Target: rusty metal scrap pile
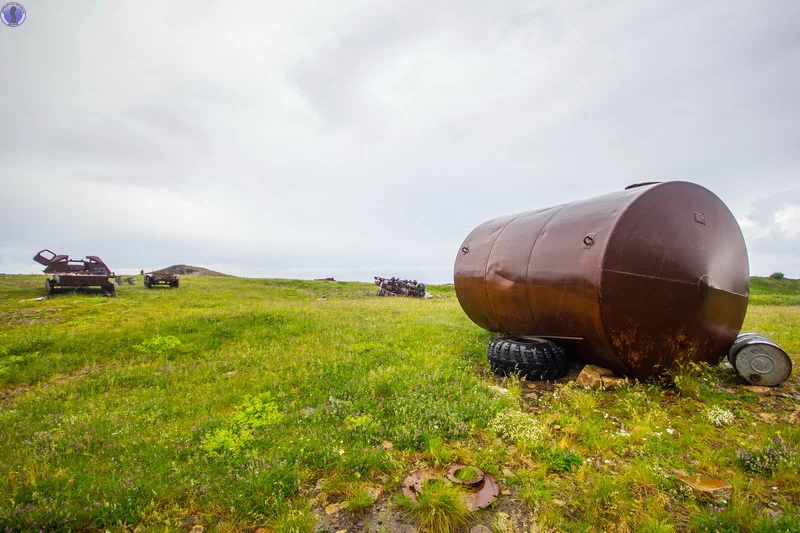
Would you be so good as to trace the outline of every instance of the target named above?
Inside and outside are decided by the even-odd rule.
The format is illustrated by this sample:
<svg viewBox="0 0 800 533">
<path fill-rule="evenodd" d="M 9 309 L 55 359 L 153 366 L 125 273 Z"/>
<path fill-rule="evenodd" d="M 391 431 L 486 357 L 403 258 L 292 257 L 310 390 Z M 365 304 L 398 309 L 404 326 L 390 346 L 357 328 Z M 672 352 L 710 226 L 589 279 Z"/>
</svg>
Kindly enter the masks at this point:
<svg viewBox="0 0 800 533">
<path fill-rule="evenodd" d="M 407 280 L 394 277 L 390 278 L 385 278 L 374 276 L 375 284 L 379 287 L 376 295 L 383 296 L 398 296 L 398 295 L 414 297 L 425 297 L 425 285 L 414 280 Z"/>
</svg>

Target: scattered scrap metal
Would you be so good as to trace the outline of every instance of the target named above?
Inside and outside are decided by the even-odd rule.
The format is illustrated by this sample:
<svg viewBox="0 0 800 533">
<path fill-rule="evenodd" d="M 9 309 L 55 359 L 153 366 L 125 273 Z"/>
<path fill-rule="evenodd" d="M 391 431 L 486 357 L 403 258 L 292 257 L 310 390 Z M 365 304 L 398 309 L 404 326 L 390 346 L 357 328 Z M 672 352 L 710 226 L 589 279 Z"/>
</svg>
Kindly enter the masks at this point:
<svg viewBox="0 0 800 533">
<path fill-rule="evenodd" d="M 56 254 L 48 249 L 43 249 L 32 259 L 45 267 L 44 274 L 52 274 L 52 278 L 45 278 L 45 288 L 49 294 L 60 288 L 70 288 L 74 290 L 87 287 L 99 287 L 104 294 L 115 295 L 114 277 L 117 277 L 103 261 L 98 256 L 88 256 L 84 259 L 78 260 L 73 260 L 67 255 Z"/>
<path fill-rule="evenodd" d="M 462 486 L 467 492 L 466 503 L 471 511 L 487 508 L 495 501 L 499 493 L 499 486 L 492 474 L 486 473 L 476 467 L 470 467 L 459 464 L 453 464 L 448 467 L 445 476 L 446 481 Z M 437 475 L 430 471 L 420 470 L 411 474 L 404 479 L 402 486 L 402 493 L 413 501 L 417 502 L 417 496 L 424 491 L 424 483 L 429 480 L 438 479 Z M 475 473 L 472 479 L 466 480 L 459 479 L 457 473 L 467 468 L 472 469 Z"/>
<path fill-rule="evenodd" d="M 421 298 L 426 296 L 425 287 L 425 283 L 419 283 L 415 280 L 400 279 L 395 277 L 389 278 L 385 278 L 374 276 L 375 284 L 379 287 L 377 295 L 382 296 L 402 296 L 419 297 Z"/>
</svg>

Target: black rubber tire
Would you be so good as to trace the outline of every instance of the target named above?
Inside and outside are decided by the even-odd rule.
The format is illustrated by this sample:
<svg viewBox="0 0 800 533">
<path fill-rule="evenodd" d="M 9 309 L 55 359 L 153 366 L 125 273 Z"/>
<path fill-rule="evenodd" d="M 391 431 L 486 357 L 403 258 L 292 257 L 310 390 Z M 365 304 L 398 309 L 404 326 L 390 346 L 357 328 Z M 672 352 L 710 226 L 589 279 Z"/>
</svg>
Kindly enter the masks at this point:
<svg viewBox="0 0 800 533">
<path fill-rule="evenodd" d="M 150 289 L 152 286 L 152 282 L 149 277 L 145 277 L 144 282 L 144 284 L 145 288 Z"/>
<path fill-rule="evenodd" d="M 487 356 L 490 366 L 496 373 L 503 374 L 517 373 L 530 380 L 554 380 L 565 376 L 568 370 L 567 359 L 562 347 L 555 343 L 544 339 L 532 338 L 521 339 L 515 338 L 498 337 L 489 342 Z"/>
<path fill-rule="evenodd" d="M 417 288 L 417 290 L 422 294 L 420 295 L 424 296 L 426 288 L 425 284 L 423 283 L 418 283 Z"/>
<path fill-rule="evenodd" d="M 48 278 L 45 281 L 45 288 L 47 292 L 47 294 L 52 294 L 54 289 L 52 281 Z"/>
</svg>

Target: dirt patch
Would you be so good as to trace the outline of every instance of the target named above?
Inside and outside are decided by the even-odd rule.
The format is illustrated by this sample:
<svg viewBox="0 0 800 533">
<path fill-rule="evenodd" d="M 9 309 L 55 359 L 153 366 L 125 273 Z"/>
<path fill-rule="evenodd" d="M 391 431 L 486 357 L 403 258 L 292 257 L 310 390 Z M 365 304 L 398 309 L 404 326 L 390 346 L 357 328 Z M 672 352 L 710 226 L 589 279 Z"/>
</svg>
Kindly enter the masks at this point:
<svg viewBox="0 0 800 533">
<path fill-rule="evenodd" d="M 0 405 L 4 405 L 10 403 L 21 395 L 34 390 L 43 390 L 62 385 L 76 379 L 80 379 L 100 371 L 102 369 L 95 367 L 91 367 L 66 375 L 61 374 L 54 376 L 46 382 L 35 384 L 25 384 L 11 385 L 0 391 Z M 108 370 L 107 366 L 106 368 L 102 370 Z"/>
<path fill-rule="evenodd" d="M 0 321 L 6 325 L 11 326 L 58 322 L 57 309 L 47 309 L 27 308 L 13 311 L 0 312 Z"/>
<path fill-rule="evenodd" d="M 399 492 L 399 485 L 397 492 L 386 494 L 368 510 L 354 513 L 343 509 L 331 514 L 326 514 L 325 510 L 316 498 L 312 507 L 318 520 L 316 532 L 334 533 L 345 530 L 349 533 L 356 532 L 376 533 L 388 531 L 395 533 L 417 533 L 419 529 L 418 525 L 395 506 L 394 499 Z M 493 523 L 508 524 L 508 531 L 524 531 L 528 529 L 523 526 L 532 523 L 533 517 L 529 510 L 515 498 L 516 489 L 505 484 L 504 480 L 498 480 L 502 492 L 491 509 L 476 511 L 470 524 L 464 531 L 468 531 L 481 524 L 492 530 Z"/>
<path fill-rule="evenodd" d="M 316 499 L 313 508 L 318 519 L 316 531 L 333 533 L 339 531 L 377 533 L 381 531 L 389 531 L 403 533 L 418 532 L 417 526 L 412 522 L 406 519 L 401 512 L 396 509 L 391 500 L 384 496 L 382 500 L 373 505 L 371 509 L 361 512 L 353 512 L 342 510 L 328 515 Z"/>
</svg>

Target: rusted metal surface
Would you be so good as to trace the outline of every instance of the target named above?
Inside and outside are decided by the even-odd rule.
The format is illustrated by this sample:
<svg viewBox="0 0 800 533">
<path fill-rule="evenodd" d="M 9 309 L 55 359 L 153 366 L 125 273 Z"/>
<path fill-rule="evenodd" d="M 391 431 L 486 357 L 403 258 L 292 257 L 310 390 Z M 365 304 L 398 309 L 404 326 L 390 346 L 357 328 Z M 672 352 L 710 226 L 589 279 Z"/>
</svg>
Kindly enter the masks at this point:
<svg viewBox="0 0 800 533">
<path fill-rule="evenodd" d="M 625 190 L 590 199 L 487 221 L 473 230 L 460 247 L 455 264 L 455 288 L 458 299 L 469 319 L 489 330 L 513 335 L 542 337 L 577 344 L 581 358 L 632 377 L 650 377 L 683 361 L 716 363 L 732 345 L 744 319 L 749 295 L 749 266 L 744 240 L 737 222 L 723 202 L 707 189 L 685 181 L 635 185 Z"/>
<path fill-rule="evenodd" d="M 375 283 L 379 288 L 377 294 L 380 296 L 397 296 L 399 295 L 415 297 L 425 297 L 425 285 L 414 280 L 407 280 L 394 277 L 390 278 L 385 278 L 374 276 Z"/>
<path fill-rule="evenodd" d="M 791 374 L 793 365 L 789 356 L 782 348 L 769 338 L 753 333 L 745 333 L 738 336 L 736 340 L 728 352 L 728 360 L 740 376 L 750 383 L 757 385 L 774 386 L 784 382 Z"/>
<path fill-rule="evenodd" d="M 140 272 L 143 277 L 144 286 L 149 289 L 159 285 L 166 286 L 173 288 L 179 288 L 179 276 L 180 275 L 153 271 L 154 272 L 145 272 L 142 269 Z"/>
<path fill-rule="evenodd" d="M 88 256 L 84 259 L 78 260 L 71 260 L 68 255 L 58 255 L 46 249 L 39 252 L 33 259 L 37 262 L 45 266 L 44 273 L 49 274 L 57 273 L 62 274 L 72 273 L 79 274 L 88 274 L 106 276 L 113 276 L 113 273 L 107 265 L 97 256 Z"/>
<path fill-rule="evenodd" d="M 478 474 L 470 480 L 465 481 L 458 479 L 457 472 L 468 467 L 460 464 L 453 464 L 447 469 L 445 477 L 448 481 L 459 485 L 465 489 L 466 503 L 469 509 L 473 511 L 489 507 L 496 499 L 499 494 L 499 485 L 491 474 L 487 473 L 476 467 L 472 467 Z M 404 479 L 402 486 L 402 493 L 413 501 L 417 502 L 417 496 L 423 492 L 425 481 L 438 478 L 432 471 L 421 470 L 411 474 Z"/>
<path fill-rule="evenodd" d="M 416 496 L 422 492 L 422 486 L 425 481 L 431 477 L 430 473 L 425 471 L 416 471 L 405 478 L 402 484 L 402 493 L 416 503 Z"/>
<path fill-rule="evenodd" d="M 88 256 L 84 259 L 73 260 L 67 255 L 56 254 L 45 248 L 34 256 L 33 260 L 45 266 L 44 273 L 53 275 L 45 280 L 45 287 L 49 294 L 59 288 L 70 288 L 75 289 L 87 287 L 100 287 L 103 292 L 114 293 L 115 289 L 113 280 L 116 276 L 104 262 L 98 256 Z"/>
<path fill-rule="evenodd" d="M 469 480 L 462 480 L 457 477 L 458 472 L 459 472 L 466 468 L 470 468 L 464 465 L 458 464 L 453 464 L 447 469 L 446 478 L 450 481 L 456 484 L 468 486 L 474 486 L 480 483 L 484 480 L 484 474 L 482 470 L 472 467 L 476 474 Z"/>
</svg>

